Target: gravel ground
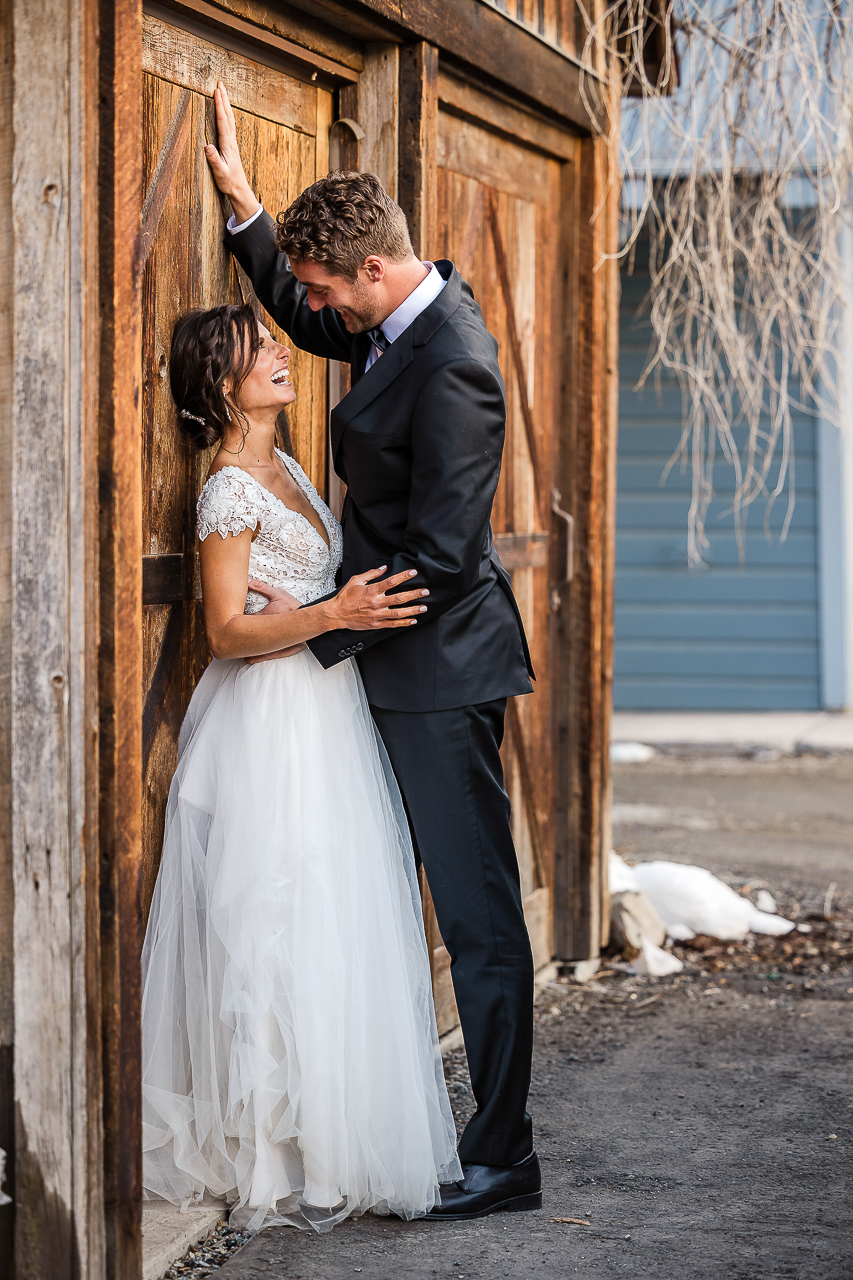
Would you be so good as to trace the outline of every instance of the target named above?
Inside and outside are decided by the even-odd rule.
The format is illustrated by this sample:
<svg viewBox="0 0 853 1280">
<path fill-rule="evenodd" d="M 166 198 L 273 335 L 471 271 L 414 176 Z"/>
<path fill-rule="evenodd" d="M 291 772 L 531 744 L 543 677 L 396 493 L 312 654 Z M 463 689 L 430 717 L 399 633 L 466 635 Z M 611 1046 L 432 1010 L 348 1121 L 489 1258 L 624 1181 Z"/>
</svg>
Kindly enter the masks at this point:
<svg viewBox="0 0 853 1280">
<path fill-rule="evenodd" d="M 615 795 L 630 819 L 615 826 L 616 844 L 629 862 L 658 855 L 708 866 L 751 897 L 763 886 L 810 932 L 729 944 L 702 938 L 678 949 L 686 971 L 667 980 L 631 977 L 609 965 L 586 986 L 554 982 L 538 1000 L 532 1110 L 545 1183 L 544 1210 L 447 1225 L 367 1217 L 345 1223 L 327 1236 L 274 1228 L 259 1234 L 213 1274 L 225 1280 L 398 1280 L 402 1277 L 533 1280 L 629 1280 L 647 1274 L 668 1280 L 853 1280 L 853 1211 L 850 1194 L 853 1141 L 853 864 L 848 837 L 853 825 L 853 761 L 660 761 L 617 769 Z M 448 1084 L 459 1124 L 472 1107 L 463 1052 L 447 1059 Z M 210 1268 L 174 1272 L 197 1280 Z M 710 827 L 695 820 L 716 809 Z"/>
</svg>

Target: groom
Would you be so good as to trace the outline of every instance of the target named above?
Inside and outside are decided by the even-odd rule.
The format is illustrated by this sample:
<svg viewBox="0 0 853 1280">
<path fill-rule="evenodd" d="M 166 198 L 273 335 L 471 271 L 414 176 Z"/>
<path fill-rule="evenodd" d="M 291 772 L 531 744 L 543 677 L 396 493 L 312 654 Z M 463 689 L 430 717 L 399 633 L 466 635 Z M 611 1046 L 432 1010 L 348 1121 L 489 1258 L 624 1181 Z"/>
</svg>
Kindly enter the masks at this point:
<svg viewBox="0 0 853 1280">
<path fill-rule="evenodd" d="M 343 580 L 366 569 L 417 570 L 406 588 L 428 588 L 428 613 L 413 629 L 327 632 L 308 643 L 324 668 L 356 655 L 372 712 L 405 799 L 415 848 L 424 866 L 451 969 L 477 1108 L 459 1143 L 464 1179 L 445 1187 L 431 1217 L 453 1219 L 541 1206 L 541 1178 L 526 1107 L 531 1070 L 533 970 L 499 753 L 507 698 L 530 692 L 532 669 L 517 604 L 493 547 L 490 520 L 505 433 L 505 402 L 495 340 L 486 329 L 470 289 L 449 261 L 422 263 L 413 253 L 404 214 L 373 175 L 336 172 L 306 189 L 274 224 L 249 187 L 238 151 L 234 118 L 223 84 L 215 93 L 219 148 L 205 148 L 216 182 L 233 204 L 227 241 L 267 310 L 298 346 L 321 357 L 351 363 L 352 388 L 330 415 L 334 469 L 348 486 L 343 512 Z"/>
</svg>

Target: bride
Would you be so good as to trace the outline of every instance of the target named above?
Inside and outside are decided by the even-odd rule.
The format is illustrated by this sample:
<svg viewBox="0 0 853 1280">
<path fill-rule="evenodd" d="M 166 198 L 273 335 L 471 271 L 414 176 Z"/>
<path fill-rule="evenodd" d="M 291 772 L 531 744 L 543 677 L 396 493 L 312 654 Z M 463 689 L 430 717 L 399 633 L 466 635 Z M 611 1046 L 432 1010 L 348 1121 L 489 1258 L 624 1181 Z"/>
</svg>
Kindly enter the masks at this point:
<svg viewBox="0 0 853 1280">
<path fill-rule="evenodd" d="M 288 355 L 246 307 L 223 306 L 182 316 L 173 333 L 169 379 L 182 424 L 198 448 L 220 444 L 197 505 L 205 621 L 213 659 L 199 682 L 184 721 L 167 810 L 163 852 L 143 952 L 143 1126 L 145 1195 L 186 1206 L 210 1195 L 228 1200 L 234 1222 L 253 1230 L 277 1222 L 326 1231 L 347 1216 L 371 1210 L 412 1219 L 439 1202 L 439 1184 L 461 1177 L 438 1044 L 412 848 L 401 799 L 369 710 L 353 658 L 324 671 L 303 642 L 328 629 L 415 626 L 425 591 L 397 591 L 409 573 L 378 581 L 381 568 L 355 576 L 331 599 L 341 555 L 341 528 L 295 460 L 275 447 L 276 417 L 296 397 L 288 375 Z M 292 600 L 267 605 L 263 587 L 285 588 Z"/>
</svg>

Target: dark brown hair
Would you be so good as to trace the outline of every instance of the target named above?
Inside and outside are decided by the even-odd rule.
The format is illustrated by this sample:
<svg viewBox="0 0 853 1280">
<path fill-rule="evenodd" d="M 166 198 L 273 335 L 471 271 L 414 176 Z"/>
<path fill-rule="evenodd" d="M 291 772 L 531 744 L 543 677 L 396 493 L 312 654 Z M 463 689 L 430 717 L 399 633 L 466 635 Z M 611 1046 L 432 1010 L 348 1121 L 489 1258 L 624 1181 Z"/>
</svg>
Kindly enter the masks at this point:
<svg viewBox="0 0 853 1280">
<path fill-rule="evenodd" d="M 229 412 L 223 391 L 223 383 L 230 378 L 232 401 L 255 364 L 260 346 L 257 320 L 250 305 L 225 304 L 208 310 L 196 309 L 183 314 L 174 326 L 169 367 L 170 384 L 181 427 L 198 450 L 208 448 L 221 440 L 229 422 Z"/>
<path fill-rule="evenodd" d="M 413 252 L 405 215 L 400 207 L 390 197 L 375 174 L 335 170 L 305 189 L 279 217 L 276 235 L 278 248 L 296 262 L 313 261 L 350 281 L 354 280 L 366 257 L 374 254 L 398 262 L 407 259 Z"/>
</svg>

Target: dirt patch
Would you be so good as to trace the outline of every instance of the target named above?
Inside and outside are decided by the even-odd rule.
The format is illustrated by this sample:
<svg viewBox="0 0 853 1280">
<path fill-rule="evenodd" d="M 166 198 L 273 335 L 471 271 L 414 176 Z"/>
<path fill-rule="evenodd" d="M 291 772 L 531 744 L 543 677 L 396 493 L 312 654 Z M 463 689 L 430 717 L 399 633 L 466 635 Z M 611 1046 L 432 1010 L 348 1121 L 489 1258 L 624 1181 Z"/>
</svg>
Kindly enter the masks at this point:
<svg viewBox="0 0 853 1280">
<path fill-rule="evenodd" d="M 850 1181 L 853 1157 L 853 996 L 827 987 L 833 978 L 793 976 L 789 990 L 751 991 L 752 962 L 720 974 L 695 971 L 666 980 L 631 977 L 609 970 L 585 987 L 554 983 L 543 993 L 537 1008 L 536 1055 L 531 1107 L 545 1180 L 544 1208 L 535 1214 L 498 1215 L 468 1224 L 407 1223 L 369 1216 L 348 1222 L 325 1237 L 275 1227 L 260 1234 L 216 1274 L 226 1280 L 340 1280 L 361 1274 L 366 1280 L 509 1277 L 513 1280 L 610 1280 L 653 1274 L 660 1280 L 846 1280 L 853 1275 Z M 462 1052 L 446 1063 L 457 1120 L 462 1123 L 472 1107 Z M 558 1221 L 578 1217 L 590 1226 Z"/>
<path fill-rule="evenodd" d="M 639 820 L 617 827 L 617 840 L 628 861 L 659 856 L 706 866 L 742 892 L 771 889 L 782 912 L 812 930 L 779 938 L 753 936 L 735 945 L 702 938 L 678 949 L 686 970 L 670 979 L 640 978 L 607 968 L 586 986 L 552 984 L 538 1001 L 531 1111 L 544 1174 L 544 1208 L 538 1213 L 496 1215 L 470 1223 L 403 1222 L 369 1216 L 345 1223 L 325 1237 L 276 1227 L 261 1233 L 215 1273 L 224 1280 L 434 1280 L 568 1280 L 636 1280 L 853 1280 L 853 958 L 853 857 L 853 761 L 661 761 L 616 769 L 616 798 Z M 459 1125 L 473 1107 L 463 1052 L 446 1061 L 449 1090 Z M 653 824 L 641 805 L 664 808 L 663 821 Z"/>
</svg>

